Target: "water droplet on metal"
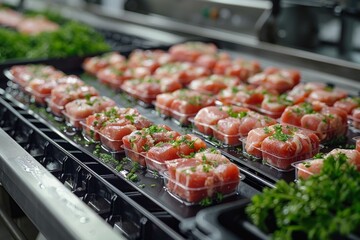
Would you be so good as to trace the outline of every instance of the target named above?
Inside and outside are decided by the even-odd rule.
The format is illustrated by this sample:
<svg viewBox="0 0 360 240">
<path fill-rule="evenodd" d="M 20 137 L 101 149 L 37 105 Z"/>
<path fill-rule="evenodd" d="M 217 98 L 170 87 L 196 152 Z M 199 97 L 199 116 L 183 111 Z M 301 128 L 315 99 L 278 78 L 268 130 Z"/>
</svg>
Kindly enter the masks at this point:
<svg viewBox="0 0 360 240">
<path fill-rule="evenodd" d="M 89 222 L 89 218 L 87 217 L 80 217 L 80 223 L 85 223 Z"/>
</svg>

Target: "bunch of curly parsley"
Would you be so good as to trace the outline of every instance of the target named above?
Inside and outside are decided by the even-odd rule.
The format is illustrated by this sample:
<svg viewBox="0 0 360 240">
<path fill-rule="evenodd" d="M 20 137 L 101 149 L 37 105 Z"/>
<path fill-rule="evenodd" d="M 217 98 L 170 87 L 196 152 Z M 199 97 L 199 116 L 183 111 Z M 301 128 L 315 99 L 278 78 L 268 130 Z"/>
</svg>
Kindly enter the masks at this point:
<svg viewBox="0 0 360 240">
<path fill-rule="evenodd" d="M 355 232 L 358 234 L 360 227 L 360 172 L 357 171 L 354 166 L 348 164 L 346 155 L 340 153 L 334 156 L 330 156 L 324 160 L 324 165 L 320 174 L 312 176 L 309 179 L 295 183 L 288 183 L 281 181 L 276 184 L 276 188 L 270 189 L 265 189 L 262 194 L 254 196 L 251 204 L 247 207 L 246 211 L 251 221 L 262 230 L 270 235 L 275 239 L 292 239 L 296 237 L 303 239 L 324 239 L 341 238 Z"/>
</svg>

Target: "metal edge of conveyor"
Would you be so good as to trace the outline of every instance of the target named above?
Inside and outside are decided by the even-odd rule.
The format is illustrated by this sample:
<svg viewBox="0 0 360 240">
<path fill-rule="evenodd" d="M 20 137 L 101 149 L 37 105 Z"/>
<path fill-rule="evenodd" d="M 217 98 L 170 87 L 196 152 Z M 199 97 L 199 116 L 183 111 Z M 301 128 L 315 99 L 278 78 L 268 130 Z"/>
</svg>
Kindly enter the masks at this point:
<svg viewBox="0 0 360 240">
<path fill-rule="evenodd" d="M 38 230 L 48 239 L 82 239 L 86 240 L 111 239 L 123 239 L 121 235 L 115 233 L 113 229 L 69 190 L 28 153 L 9 136 L 4 130 L 0 128 L 0 137 L 1 141 L 0 148 L 0 181 L 9 194 L 16 202 L 33 223 L 37 226 Z"/>
<path fill-rule="evenodd" d="M 223 30 L 214 29 L 202 27 L 180 22 L 164 17 L 156 15 L 147 15 L 123 10 L 109 12 L 95 4 L 85 3 L 79 0 L 64 2 L 58 0 L 46 1 L 27 0 L 26 8 L 33 9 L 45 9 L 48 7 L 56 8 L 59 12 L 65 16 L 100 28 L 107 29 L 158 41 L 169 44 L 176 43 L 195 38 L 213 39 L 224 43 L 225 47 L 256 56 L 262 57 L 276 61 L 294 65 L 350 79 L 356 82 L 360 80 L 356 77 L 360 75 L 360 65 L 355 63 L 318 54 L 306 51 L 273 44 L 259 41 L 255 37 L 239 33 Z M 11 4 L 15 4 L 17 0 L 5 0 Z"/>
<path fill-rule="evenodd" d="M 184 23 L 160 16 L 156 15 L 146 15 L 138 13 L 126 11 L 119 13 L 108 12 L 98 6 L 91 4 L 86 4 L 75 9 L 71 7 L 71 11 L 83 11 L 91 13 L 95 16 L 106 18 L 110 21 L 135 24 L 138 27 L 146 27 L 161 30 L 167 32 L 174 32 L 180 34 L 186 34 L 193 37 L 200 37 L 224 42 L 227 47 L 232 48 L 249 53 L 255 56 L 260 56 L 280 62 L 284 62 L 303 67 L 351 79 L 359 80 L 355 78 L 360 74 L 360 65 L 352 62 L 330 57 L 307 51 L 273 44 L 259 41 L 253 36 L 243 34 L 229 31 L 209 28 Z"/>
<path fill-rule="evenodd" d="M 227 43 L 229 47 L 235 46 L 236 49 L 251 53 L 255 56 L 261 56 L 278 61 L 284 61 L 311 69 L 321 71 L 340 76 L 344 76 L 352 79 L 360 74 L 360 66 L 359 64 L 306 51 L 259 41 L 255 37 L 239 33 L 202 27 L 179 22 L 164 17 L 158 16 L 147 15 L 126 11 L 118 15 L 106 12 L 100 8 L 92 7 L 91 6 L 83 9 L 96 15 L 119 21 L 128 22 L 142 26 L 145 26 L 166 31 L 174 31 L 180 33 L 187 34 L 199 37 L 217 40 Z"/>
</svg>

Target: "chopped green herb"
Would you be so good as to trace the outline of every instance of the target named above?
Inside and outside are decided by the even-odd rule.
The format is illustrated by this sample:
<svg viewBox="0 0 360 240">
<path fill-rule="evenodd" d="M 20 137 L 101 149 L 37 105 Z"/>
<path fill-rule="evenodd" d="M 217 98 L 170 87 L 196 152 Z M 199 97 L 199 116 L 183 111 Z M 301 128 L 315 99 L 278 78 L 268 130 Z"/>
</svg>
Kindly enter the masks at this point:
<svg viewBox="0 0 360 240">
<path fill-rule="evenodd" d="M 217 192 L 215 196 L 216 196 L 216 201 L 218 202 L 222 202 L 224 197 L 222 193 L 218 192 Z"/>
<path fill-rule="evenodd" d="M 130 115 L 125 115 L 125 118 L 131 122 L 132 124 L 136 121 L 135 120 L 136 115 L 134 114 Z"/>
<path fill-rule="evenodd" d="M 303 165 L 307 168 L 311 167 L 311 162 L 307 162 L 309 161 L 303 163 Z"/>
<path fill-rule="evenodd" d="M 263 129 L 265 134 L 269 134 L 271 132 L 269 127 L 264 127 Z"/>
<path fill-rule="evenodd" d="M 274 126 L 274 128 L 275 132 L 271 137 L 276 139 L 280 141 L 286 142 L 290 137 L 291 139 L 291 135 L 289 134 L 285 134 L 282 129 L 282 126 L 281 125 L 278 125 Z"/>
<path fill-rule="evenodd" d="M 133 182 L 134 182 L 138 181 L 138 177 L 137 174 L 133 173 L 134 172 L 129 172 L 126 177 L 127 179 Z"/>
<path fill-rule="evenodd" d="M 212 204 L 212 199 L 209 197 L 207 197 L 203 199 L 199 202 L 199 205 L 204 207 L 209 206 Z"/>
<path fill-rule="evenodd" d="M 207 164 L 203 164 L 202 167 L 203 172 L 207 172 L 206 173 L 210 171 L 211 167 L 211 165 Z"/>
<path fill-rule="evenodd" d="M 119 172 L 123 170 L 123 166 L 124 165 L 120 164 L 116 166 L 115 170 L 118 172 Z"/>
<path fill-rule="evenodd" d="M 146 145 L 142 145 L 144 146 L 142 147 L 145 152 L 149 151 L 150 147 L 148 144 L 144 144 Z"/>
<path fill-rule="evenodd" d="M 322 159 L 324 157 L 324 153 L 318 153 L 316 154 L 315 154 L 313 158 L 316 159 Z"/>
</svg>

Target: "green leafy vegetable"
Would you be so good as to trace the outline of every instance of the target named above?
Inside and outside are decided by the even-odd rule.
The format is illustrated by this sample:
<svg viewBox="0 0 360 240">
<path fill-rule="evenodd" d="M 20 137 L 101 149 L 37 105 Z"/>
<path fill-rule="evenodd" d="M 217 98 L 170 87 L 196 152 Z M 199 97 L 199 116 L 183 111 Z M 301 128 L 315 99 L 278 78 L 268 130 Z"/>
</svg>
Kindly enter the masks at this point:
<svg viewBox="0 0 360 240">
<path fill-rule="evenodd" d="M 272 233 L 273 239 L 293 239 L 295 234 L 303 239 L 331 239 L 335 234 L 341 236 L 346 236 L 360 228 L 360 202 L 357 197 L 360 196 L 360 173 L 356 170 L 354 166 L 348 164 L 346 155 L 340 153 L 326 158 L 320 174 L 311 176 L 308 180 L 300 180 L 297 184 L 280 181 L 276 184 L 276 188 L 270 189 L 266 188 L 262 194 L 254 196 L 251 204 L 247 207 L 246 211 L 252 222 L 265 232 Z"/>
<path fill-rule="evenodd" d="M 58 57 L 79 56 L 83 56 L 88 54 L 109 51 L 110 49 L 109 45 L 105 42 L 103 36 L 90 27 L 74 21 L 66 21 L 57 15 L 49 12 L 45 12 L 40 14 L 53 21 L 62 24 L 58 31 L 41 33 L 35 36 L 28 36 L 10 29 L 0 28 L 0 62 L 10 59 L 23 58 L 39 58 Z M 32 13 L 32 15 L 37 15 L 40 13 Z"/>
</svg>

